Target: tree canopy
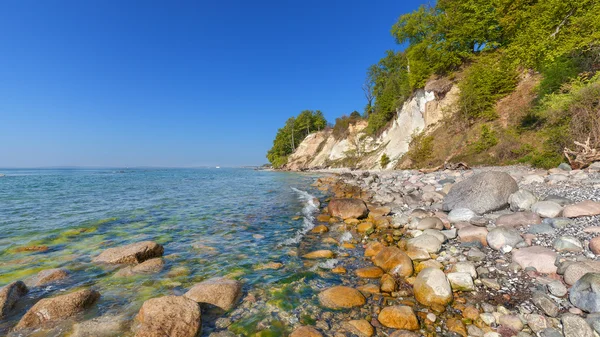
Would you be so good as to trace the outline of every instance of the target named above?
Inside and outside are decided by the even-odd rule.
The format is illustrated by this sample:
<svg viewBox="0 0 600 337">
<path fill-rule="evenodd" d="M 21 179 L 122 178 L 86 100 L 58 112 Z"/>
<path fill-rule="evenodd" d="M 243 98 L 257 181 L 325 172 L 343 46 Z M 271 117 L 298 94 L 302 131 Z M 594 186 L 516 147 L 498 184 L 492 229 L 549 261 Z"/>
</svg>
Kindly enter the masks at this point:
<svg viewBox="0 0 600 337">
<path fill-rule="evenodd" d="M 273 147 L 267 152 L 267 158 L 272 165 L 277 168 L 285 164 L 289 155 L 294 152 L 296 148 L 310 133 L 324 129 L 328 125 L 323 113 L 319 110 L 303 110 L 298 116 L 289 118 L 283 127 L 279 129 L 273 142 Z"/>
</svg>

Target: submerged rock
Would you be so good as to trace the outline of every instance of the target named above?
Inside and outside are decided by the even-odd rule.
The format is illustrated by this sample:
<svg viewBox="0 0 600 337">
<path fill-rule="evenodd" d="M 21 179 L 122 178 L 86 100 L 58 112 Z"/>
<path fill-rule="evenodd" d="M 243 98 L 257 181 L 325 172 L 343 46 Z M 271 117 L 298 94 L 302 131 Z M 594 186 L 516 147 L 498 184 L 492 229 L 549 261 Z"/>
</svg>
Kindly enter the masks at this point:
<svg viewBox="0 0 600 337">
<path fill-rule="evenodd" d="M 37 281 L 35 285 L 39 287 L 40 286 L 46 285 L 46 284 L 63 280 L 69 277 L 69 274 L 67 270 L 62 268 L 55 268 L 53 269 L 49 269 L 41 271 L 37 274 Z"/>
<path fill-rule="evenodd" d="M 346 322 L 345 326 L 348 330 L 357 335 L 363 337 L 369 337 L 374 335 L 375 331 L 373 327 L 368 321 L 364 319 L 359 319 L 361 320 L 353 320 Z"/>
<path fill-rule="evenodd" d="M 201 315 L 200 308 L 197 302 L 182 296 L 166 296 L 155 298 L 145 301 L 136 317 L 136 321 L 140 323 L 135 335 L 137 337 L 196 337 L 201 332 Z"/>
<path fill-rule="evenodd" d="M 199 303 L 208 303 L 227 311 L 233 308 L 241 296 L 242 285 L 239 281 L 222 278 L 213 278 L 202 282 L 192 287 L 184 296 L 193 300 Z"/>
<path fill-rule="evenodd" d="M 508 199 L 510 195 L 518 191 L 518 184 L 508 173 L 490 171 L 477 174 L 461 182 L 454 184 L 444 199 L 442 210 L 449 211 L 459 208 L 467 208 L 479 214 L 483 214 L 492 211 L 504 208 L 508 205 Z"/>
<path fill-rule="evenodd" d="M 358 199 L 344 198 L 346 199 L 333 199 L 329 202 L 328 206 L 328 210 L 331 215 L 337 217 L 344 219 L 354 218 L 359 219 L 366 217 L 368 213 L 367 205 L 362 200 Z"/>
<path fill-rule="evenodd" d="M 321 337 L 323 336 L 319 331 L 314 328 L 310 326 L 301 326 L 297 328 L 290 334 L 290 337 Z"/>
<path fill-rule="evenodd" d="M 419 329 L 419 323 L 415 314 L 412 308 L 408 306 L 400 305 L 392 306 L 386 307 L 382 309 L 378 316 L 378 321 L 384 326 L 390 328 L 396 329 L 415 330 Z"/>
<path fill-rule="evenodd" d="M 316 251 L 310 252 L 302 256 L 303 258 L 308 259 L 329 259 L 334 257 L 334 253 L 330 250 L 318 250 Z"/>
<path fill-rule="evenodd" d="M 94 262 L 114 264 L 125 264 L 123 263 L 135 264 L 143 262 L 149 259 L 162 256 L 164 252 L 163 246 L 151 241 L 143 241 L 119 247 L 111 248 L 106 250 L 92 260 Z"/>
<path fill-rule="evenodd" d="M 11 310 L 20 298 L 28 293 L 28 289 L 25 284 L 21 281 L 17 281 L 9 284 L 5 286 L 0 289 L 0 318 L 6 316 Z"/>
<path fill-rule="evenodd" d="M 100 296 L 99 292 L 89 289 L 85 289 L 67 294 L 49 298 L 45 298 L 36 303 L 22 318 L 15 328 L 17 330 L 27 328 L 37 328 L 42 326 L 47 323 L 54 323 L 74 316 L 83 312 L 94 304 Z"/>
<path fill-rule="evenodd" d="M 342 309 L 356 307 L 364 305 L 366 301 L 365 297 L 356 289 L 344 286 L 335 286 L 322 291 L 318 296 L 319 300 L 321 304 L 325 307 L 333 309 Z"/>
</svg>

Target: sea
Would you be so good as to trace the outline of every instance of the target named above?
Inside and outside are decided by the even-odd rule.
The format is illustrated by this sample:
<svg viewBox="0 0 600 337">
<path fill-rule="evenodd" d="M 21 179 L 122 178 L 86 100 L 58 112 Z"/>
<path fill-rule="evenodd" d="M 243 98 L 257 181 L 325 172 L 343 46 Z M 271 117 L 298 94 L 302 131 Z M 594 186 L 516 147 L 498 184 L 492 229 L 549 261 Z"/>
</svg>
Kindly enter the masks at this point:
<svg viewBox="0 0 600 337">
<path fill-rule="evenodd" d="M 281 327 L 261 336 L 284 334 L 284 327 L 298 319 L 291 304 L 314 296 L 314 291 L 286 291 L 284 285 L 296 281 L 311 272 L 298 254 L 298 248 L 304 236 L 315 224 L 319 200 L 326 196 L 310 185 L 319 177 L 314 174 L 275 172 L 236 168 L 190 169 L 0 169 L 0 230 L 0 287 L 18 280 L 31 284 L 37 272 L 52 268 L 65 268 L 69 274 L 68 280 L 40 287 L 31 286 L 28 294 L 6 318 L 0 321 L 0 335 L 20 336 L 8 331 L 39 298 L 58 295 L 80 288 L 93 288 L 101 293 L 98 303 L 77 321 L 106 317 L 120 322 L 118 336 L 131 336 L 131 324 L 142 303 L 147 299 L 167 295 L 181 295 L 194 284 L 213 277 L 231 277 L 243 282 L 245 295 L 262 288 L 270 304 L 282 311 L 289 311 L 290 322 L 281 322 Z M 154 241 L 164 246 L 165 267 L 158 273 L 122 277 L 117 274 L 121 266 L 98 265 L 90 260 L 105 249 L 148 240 Z M 247 317 L 230 318 L 235 325 L 228 329 L 242 335 L 254 335 L 258 330 L 255 326 L 257 315 L 270 315 L 266 305 Z M 31 336 L 69 336 L 74 328 L 72 323 L 37 332 Z M 202 337 L 217 329 L 214 322 L 205 322 Z M 278 269 L 268 268 L 274 264 L 279 265 Z M 238 322 L 242 318 L 250 321 Z"/>
</svg>

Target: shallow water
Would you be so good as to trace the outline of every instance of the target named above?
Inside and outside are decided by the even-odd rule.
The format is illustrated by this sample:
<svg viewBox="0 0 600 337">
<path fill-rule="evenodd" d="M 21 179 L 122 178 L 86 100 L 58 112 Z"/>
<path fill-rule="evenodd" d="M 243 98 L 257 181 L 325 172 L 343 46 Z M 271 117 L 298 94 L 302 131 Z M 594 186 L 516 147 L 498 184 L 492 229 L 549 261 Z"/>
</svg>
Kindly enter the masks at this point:
<svg viewBox="0 0 600 337">
<path fill-rule="evenodd" d="M 304 267 L 299 258 L 287 252 L 298 245 L 299 240 L 313 225 L 313 214 L 317 209 L 311 200 L 319 192 L 309 189 L 316 176 L 294 173 L 264 172 L 245 169 L 210 169 L 102 170 L 1 170 L 0 182 L 0 287 L 17 280 L 27 281 L 40 270 L 59 267 L 68 269 L 72 277 L 59 285 L 32 289 L 27 297 L 7 319 L 0 323 L 0 334 L 5 334 L 37 299 L 82 287 L 92 287 L 103 295 L 97 305 L 87 316 L 117 315 L 130 322 L 144 300 L 162 295 L 181 294 L 194 284 L 211 277 L 230 275 L 243 281 L 245 290 L 277 284 L 295 277 Z M 118 268 L 93 264 L 89 261 L 104 249 L 144 240 L 152 240 L 164 245 L 166 266 L 159 274 L 119 277 L 114 275 Z M 256 270 L 256 266 L 273 261 L 283 263 L 286 267 L 279 270 Z M 70 326 L 42 334 L 60 336 L 69 334 Z M 22 251 L 23 247 L 46 246 L 46 251 Z M 286 299 L 287 294 L 275 294 Z"/>
</svg>

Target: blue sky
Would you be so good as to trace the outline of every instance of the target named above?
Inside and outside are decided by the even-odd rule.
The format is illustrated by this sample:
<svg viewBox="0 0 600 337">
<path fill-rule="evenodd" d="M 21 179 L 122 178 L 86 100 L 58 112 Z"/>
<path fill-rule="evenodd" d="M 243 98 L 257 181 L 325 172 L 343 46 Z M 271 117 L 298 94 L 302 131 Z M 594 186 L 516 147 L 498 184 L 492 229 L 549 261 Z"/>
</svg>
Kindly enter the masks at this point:
<svg viewBox="0 0 600 337">
<path fill-rule="evenodd" d="M 0 167 L 81 166 L 156 166 L 185 167 L 207 165 L 233 166 L 262 164 L 276 132 L 289 117 L 305 109 L 321 109 L 329 121 L 355 110 L 361 111 L 365 103 L 361 88 L 367 67 L 383 56 L 385 50 L 398 48 L 389 32 L 397 17 L 418 8 L 420 1 L 338 1 L 316 0 L 294 1 L 200 1 L 46 0 L 7 0 L 0 3 Z"/>
</svg>

